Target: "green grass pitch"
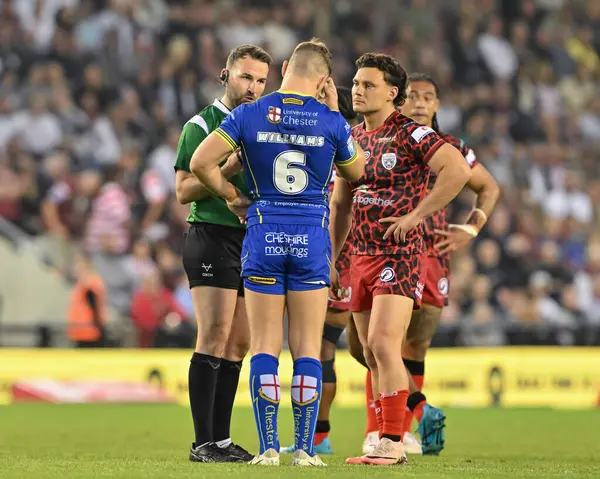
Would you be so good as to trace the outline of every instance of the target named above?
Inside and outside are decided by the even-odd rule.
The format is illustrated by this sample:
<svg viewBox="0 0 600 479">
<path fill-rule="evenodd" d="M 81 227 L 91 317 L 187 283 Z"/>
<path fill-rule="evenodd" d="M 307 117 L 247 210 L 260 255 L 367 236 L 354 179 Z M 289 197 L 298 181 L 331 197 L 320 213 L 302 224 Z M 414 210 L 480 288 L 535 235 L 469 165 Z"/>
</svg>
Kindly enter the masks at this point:
<svg viewBox="0 0 600 479">
<path fill-rule="evenodd" d="M 188 463 L 187 456 L 192 436 L 188 409 L 172 405 L 13 405 L 0 408 L 0 478 L 77 478 L 100 477 L 137 478 L 230 478 L 301 477 L 370 478 L 391 476 L 445 478 L 530 477 L 600 477 L 600 411 L 558 411 L 542 409 L 447 409 L 447 447 L 439 457 L 409 457 L 409 465 L 379 468 L 370 466 L 348 466 L 343 464 L 345 457 L 359 454 L 363 436 L 364 421 L 363 412 L 358 409 L 333 409 L 331 438 L 337 455 L 323 457 L 330 467 L 305 469 L 291 468 L 290 456 L 282 456 L 283 464 L 280 468 L 260 468 L 243 465 L 209 465 Z M 257 442 L 251 409 L 240 408 L 235 410 L 233 438 L 254 452 Z M 280 413 L 280 437 L 285 445 L 291 440 L 291 409 L 281 408 Z"/>
</svg>

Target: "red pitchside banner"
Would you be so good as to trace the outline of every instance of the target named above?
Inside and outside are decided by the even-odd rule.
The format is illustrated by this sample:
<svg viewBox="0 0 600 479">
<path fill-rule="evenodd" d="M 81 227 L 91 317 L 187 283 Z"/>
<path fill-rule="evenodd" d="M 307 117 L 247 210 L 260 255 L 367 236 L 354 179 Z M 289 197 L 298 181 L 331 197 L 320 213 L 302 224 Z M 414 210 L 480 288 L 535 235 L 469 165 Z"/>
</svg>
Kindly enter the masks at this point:
<svg viewBox="0 0 600 479">
<path fill-rule="evenodd" d="M 15 382 L 12 387 L 13 402 L 79 403 L 168 403 L 175 402 L 175 399 L 162 390 L 148 383 L 119 381 L 64 381 L 49 379 L 35 379 Z"/>
</svg>

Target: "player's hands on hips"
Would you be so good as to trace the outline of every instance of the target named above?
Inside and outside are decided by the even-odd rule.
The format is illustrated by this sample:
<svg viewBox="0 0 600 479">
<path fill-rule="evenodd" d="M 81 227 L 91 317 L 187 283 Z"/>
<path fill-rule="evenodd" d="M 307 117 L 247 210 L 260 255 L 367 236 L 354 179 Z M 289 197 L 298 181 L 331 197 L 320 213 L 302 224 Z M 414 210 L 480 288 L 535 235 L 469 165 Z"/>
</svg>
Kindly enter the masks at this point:
<svg viewBox="0 0 600 479">
<path fill-rule="evenodd" d="M 380 219 L 379 222 L 383 224 L 390 224 L 383 237 L 384 240 L 389 238 L 393 235 L 396 242 L 405 242 L 407 233 L 416 227 L 422 220 L 422 218 L 412 212 L 402 217 L 388 217 Z"/>
<path fill-rule="evenodd" d="M 248 198 L 243 195 L 239 189 L 235 188 L 238 196 L 231 200 L 226 200 L 227 207 L 239 218 L 241 223 L 245 223 L 245 219 L 248 207 L 250 206 L 251 202 Z"/>
<path fill-rule="evenodd" d="M 347 296 L 347 291 L 341 286 L 339 274 L 333 263 L 330 268 L 330 279 L 331 283 L 330 290 L 330 298 L 334 300 L 338 300 L 339 301 L 343 299 Z"/>
<path fill-rule="evenodd" d="M 434 245 L 440 254 L 446 254 L 463 248 L 469 244 L 471 240 L 475 237 L 472 233 L 461 228 L 462 225 L 456 225 L 450 224 L 448 230 L 442 230 L 436 229 L 435 234 L 444 237 Z"/>
<path fill-rule="evenodd" d="M 339 107 L 337 89 L 333 80 L 330 76 L 326 81 L 324 91 L 325 96 L 322 98 L 322 102 L 328 106 L 332 111 L 339 111 Z"/>
<path fill-rule="evenodd" d="M 233 176 L 243 170 L 243 167 L 241 157 L 241 150 L 238 148 L 229 156 L 224 166 L 224 170 L 226 170 L 226 176 L 229 177 Z"/>
</svg>

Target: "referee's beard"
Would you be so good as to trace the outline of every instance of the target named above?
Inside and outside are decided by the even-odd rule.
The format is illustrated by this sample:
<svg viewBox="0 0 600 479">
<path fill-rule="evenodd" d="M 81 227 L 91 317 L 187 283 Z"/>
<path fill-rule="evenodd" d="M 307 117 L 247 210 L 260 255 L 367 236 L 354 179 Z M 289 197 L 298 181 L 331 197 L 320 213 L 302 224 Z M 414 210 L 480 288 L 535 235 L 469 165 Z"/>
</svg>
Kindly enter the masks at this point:
<svg viewBox="0 0 600 479">
<path fill-rule="evenodd" d="M 228 100 L 226 106 L 230 106 L 232 110 L 240 105 L 244 103 L 250 103 L 254 102 L 257 98 L 256 94 L 248 90 L 239 91 L 239 90 L 229 83 L 228 82 L 225 94 Z"/>
</svg>

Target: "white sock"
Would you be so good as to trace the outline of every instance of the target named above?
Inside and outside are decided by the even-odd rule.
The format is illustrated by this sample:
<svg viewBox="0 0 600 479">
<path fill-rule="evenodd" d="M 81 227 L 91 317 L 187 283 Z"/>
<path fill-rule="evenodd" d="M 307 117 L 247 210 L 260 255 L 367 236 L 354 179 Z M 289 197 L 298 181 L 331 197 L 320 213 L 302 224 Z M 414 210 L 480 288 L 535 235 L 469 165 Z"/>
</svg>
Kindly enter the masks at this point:
<svg viewBox="0 0 600 479">
<path fill-rule="evenodd" d="M 215 442 L 215 444 L 220 448 L 225 448 L 232 444 L 232 440 L 229 438 L 227 439 Z"/>
</svg>

